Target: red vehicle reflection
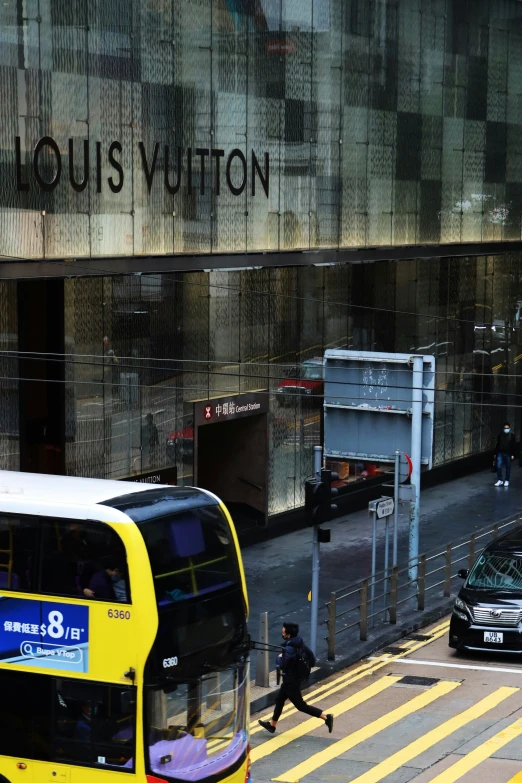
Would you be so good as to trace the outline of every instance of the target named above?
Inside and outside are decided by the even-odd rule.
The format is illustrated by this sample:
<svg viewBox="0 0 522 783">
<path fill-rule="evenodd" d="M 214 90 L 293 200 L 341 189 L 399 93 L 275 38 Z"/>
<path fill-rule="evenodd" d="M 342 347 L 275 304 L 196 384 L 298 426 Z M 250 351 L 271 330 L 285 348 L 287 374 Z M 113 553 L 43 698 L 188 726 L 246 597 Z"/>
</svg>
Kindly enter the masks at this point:
<svg viewBox="0 0 522 783">
<path fill-rule="evenodd" d="M 324 360 L 319 357 L 304 362 L 291 368 L 286 378 L 282 379 L 279 384 L 277 390 L 278 398 L 282 404 L 289 403 L 296 395 L 312 398 L 318 405 L 322 405 L 324 393 Z"/>
<path fill-rule="evenodd" d="M 176 456 L 176 441 L 178 444 L 178 449 L 181 442 L 185 458 L 192 458 L 193 452 L 193 444 L 194 430 L 193 421 L 190 419 L 186 426 L 176 431 L 169 433 L 166 440 L 166 456 L 171 464 L 175 464 Z"/>
</svg>

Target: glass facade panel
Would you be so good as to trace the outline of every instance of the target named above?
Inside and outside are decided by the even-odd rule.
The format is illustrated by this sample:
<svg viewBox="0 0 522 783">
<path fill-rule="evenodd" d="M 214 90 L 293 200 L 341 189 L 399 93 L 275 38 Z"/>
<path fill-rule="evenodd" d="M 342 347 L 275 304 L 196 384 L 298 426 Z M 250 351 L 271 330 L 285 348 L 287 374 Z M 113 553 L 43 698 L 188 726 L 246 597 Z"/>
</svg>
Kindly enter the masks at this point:
<svg viewBox="0 0 522 783">
<path fill-rule="evenodd" d="M 20 16 L 7 4 L 0 9 L 0 82 L 5 110 L 0 135 L 3 174 L 0 195 L 0 254 L 9 257 L 26 258 L 238 252 L 432 243 L 520 240 L 522 205 L 521 131 L 522 9 L 519 0 L 408 0 L 404 2 L 353 0 L 260 0 L 256 4 L 224 0 L 114 0 L 108 8 L 98 2 L 55 0 L 42 4 L 28 0 Z"/>
<path fill-rule="evenodd" d="M 312 470 L 313 446 L 321 442 L 322 373 L 321 363 L 324 350 L 331 347 L 435 354 L 437 363 L 434 465 L 492 449 L 502 420 L 509 419 L 519 434 L 520 354 L 520 256 L 509 254 L 495 257 L 432 259 L 366 264 L 191 273 L 65 281 L 66 345 L 75 356 L 67 363 L 66 426 L 66 473 L 105 477 L 123 477 L 166 466 L 176 466 L 180 485 L 193 483 L 194 401 L 253 391 L 269 394 L 268 507 L 271 514 L 301 506 L 303 483 Z"/>
</svg>

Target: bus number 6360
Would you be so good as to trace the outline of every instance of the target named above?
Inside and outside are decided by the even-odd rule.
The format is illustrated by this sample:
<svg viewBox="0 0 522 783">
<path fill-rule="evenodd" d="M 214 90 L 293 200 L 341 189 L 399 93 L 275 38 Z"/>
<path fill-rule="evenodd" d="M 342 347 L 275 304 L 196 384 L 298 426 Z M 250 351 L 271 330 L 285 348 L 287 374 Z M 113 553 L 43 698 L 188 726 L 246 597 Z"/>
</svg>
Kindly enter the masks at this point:
<svg viewBox="0 0 522 783">
<path fill-rule="evenodd" d="M 130 611 L 121 610 L 115 609 L 108 609 L 108 618 L 129 620 L 131 616 Z"/>
<path fill-rule="evenodd" d="M 172 657 L 163 659 L 163 668 L 168 668 L 173 667 L 178 665 L 178 657 L 176 656 Z"/>
</svg>

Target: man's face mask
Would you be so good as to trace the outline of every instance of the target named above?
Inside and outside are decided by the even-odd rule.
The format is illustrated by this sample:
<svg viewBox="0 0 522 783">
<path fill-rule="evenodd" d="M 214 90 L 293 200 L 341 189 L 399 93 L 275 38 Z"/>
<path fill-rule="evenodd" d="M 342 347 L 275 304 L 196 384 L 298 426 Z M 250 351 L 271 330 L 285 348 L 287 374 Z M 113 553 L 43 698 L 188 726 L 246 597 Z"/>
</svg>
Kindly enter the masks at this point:
<svg viewBox="0 0 522 783">
<path fill-rule="evenodd" d="M 510 432 L 510 428 L 508 427 L 509 428 L 504 428 L 504 433 L 508 433 Z"/>
</svg>

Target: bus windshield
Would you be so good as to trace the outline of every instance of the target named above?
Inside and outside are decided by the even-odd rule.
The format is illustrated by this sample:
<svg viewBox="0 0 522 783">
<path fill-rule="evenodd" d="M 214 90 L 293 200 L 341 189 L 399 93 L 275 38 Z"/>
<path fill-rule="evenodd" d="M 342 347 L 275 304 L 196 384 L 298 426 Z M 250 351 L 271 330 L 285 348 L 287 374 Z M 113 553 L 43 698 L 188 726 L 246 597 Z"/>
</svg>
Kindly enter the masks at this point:
<svg viewBox="0 0 522 783">
<path fill-rule="evenodd" d="M 146 693 L 146 732 L 150 771 L 164 779 L 179 781 L 198 781 L 224 773 L 243 761 L 247 750 L 248 690 L 249 675 L 248 664 L 238 666 L 216 672 L 191 682 L 171 684 L 167 687 L 147 688 Z"/>
<path fill-rule="evenodd" d="M 188 508 L 168 515 L 138 523 L 148 551 L 154 581 L 157 603 L 161 606 L 209 594 L 231 586 L 238 582 L 237 558 L 229 526 L 218 504 Z"/>
</svg>

